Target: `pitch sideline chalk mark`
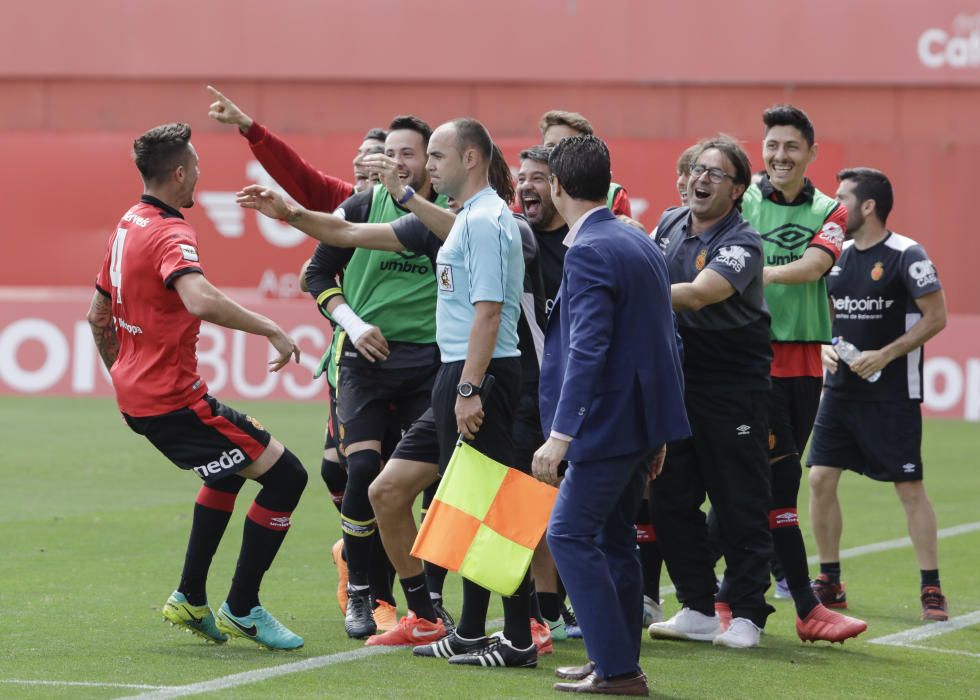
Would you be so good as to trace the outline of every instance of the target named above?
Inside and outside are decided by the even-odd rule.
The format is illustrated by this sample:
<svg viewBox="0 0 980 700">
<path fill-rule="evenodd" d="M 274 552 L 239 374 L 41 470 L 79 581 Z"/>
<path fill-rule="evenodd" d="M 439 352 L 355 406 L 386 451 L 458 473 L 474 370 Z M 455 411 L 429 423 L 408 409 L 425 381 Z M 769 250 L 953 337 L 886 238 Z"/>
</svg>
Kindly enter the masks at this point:
<svg viewBox="0 0 980 700">
<path fill-rule="evenodd" d="M 980 623 L 980 610 L 968 614 L 952 618 L 944 622 L 936 622 L 904 630 L 900 632 L 870 640 L 869 643 L 873 644 L 932 651 L 980 658 L 980 653 L 931 647 L 916 643 L 953 632 Z"/>
</svg>

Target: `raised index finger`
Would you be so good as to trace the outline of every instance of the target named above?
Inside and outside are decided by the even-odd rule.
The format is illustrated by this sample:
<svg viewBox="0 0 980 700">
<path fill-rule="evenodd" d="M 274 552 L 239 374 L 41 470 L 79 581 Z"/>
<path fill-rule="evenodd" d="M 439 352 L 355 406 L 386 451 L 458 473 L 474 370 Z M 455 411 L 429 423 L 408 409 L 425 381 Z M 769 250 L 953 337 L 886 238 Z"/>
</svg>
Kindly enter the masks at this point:
<svg viewBox="0 0 980 700">
<path fill-rule="evenodd" d="M 222 100 L 228 100 L 219 90 L 210 85 L 205 86 L 209 92 L 210 91 L 213 96 Z"/>
</svg>

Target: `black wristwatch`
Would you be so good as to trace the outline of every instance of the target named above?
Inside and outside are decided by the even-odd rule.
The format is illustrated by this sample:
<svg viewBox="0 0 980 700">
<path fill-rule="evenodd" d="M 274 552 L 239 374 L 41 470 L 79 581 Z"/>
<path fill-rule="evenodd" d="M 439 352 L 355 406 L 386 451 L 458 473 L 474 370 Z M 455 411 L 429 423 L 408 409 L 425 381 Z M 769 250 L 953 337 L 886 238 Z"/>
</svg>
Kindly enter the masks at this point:
<svg viewBox="0 0 980 700">
<path fill-rule="evenodd" d="M 460 397 L 467 398 L 475 395 L 478 396 L 482 393 L 480 387 L 468 382 L 463 382 L 457 386 L 457 393 Z"/>
</svg>

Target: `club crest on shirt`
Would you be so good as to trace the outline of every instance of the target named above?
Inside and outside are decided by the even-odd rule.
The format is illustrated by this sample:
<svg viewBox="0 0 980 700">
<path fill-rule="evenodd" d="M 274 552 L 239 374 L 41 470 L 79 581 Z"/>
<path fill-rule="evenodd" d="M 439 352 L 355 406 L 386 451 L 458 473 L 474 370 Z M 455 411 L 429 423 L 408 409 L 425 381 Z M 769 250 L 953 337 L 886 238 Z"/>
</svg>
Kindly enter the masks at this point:
<svg viewBox="0 0 980 700">
<path fill-rule="evenodd" d="M 880 261 L 875 263 L 871 271 L 870 276 L 873 281 L 879 281 L 882 277 L 884 273 L 884 267 L 883 262 Z"/>
<path fill-rule="evenodd" d="M 707 258 L 707 249 L 701 249 L 696 258 L 695 263 L 695 267 L 697 271 L 701 271 L 705 266 Z"/>
<path fill-rule="evenodd" d="M 447 264 L 437 264 L 437 278 L 439 289 L 442 291 L 453 292 L 454 288 L 452 266 Z"/>
<path fill-rule="evenodd" d="M 254 418 L 250 416 L 246 415 L 246 420 L 254 427 L 258 430 L 265 430 L 263 426 L 259 421 Z"/>
</svg>

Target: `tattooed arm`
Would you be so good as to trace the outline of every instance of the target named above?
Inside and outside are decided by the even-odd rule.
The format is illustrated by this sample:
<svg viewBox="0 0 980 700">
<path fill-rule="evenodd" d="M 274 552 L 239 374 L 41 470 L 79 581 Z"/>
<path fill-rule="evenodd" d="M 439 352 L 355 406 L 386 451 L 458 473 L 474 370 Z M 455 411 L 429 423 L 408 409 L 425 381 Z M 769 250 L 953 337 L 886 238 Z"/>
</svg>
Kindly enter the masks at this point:
<svg viewBox="0 0 980 700">
<path fill-rule="evenodd" d="M 117 357 L 119 349 L 119 341 L 112 321 L 111 308 L 111 299 L 103 294 L 99 289 L 95 291 L 87 317 L 97 349 L 107 369 L 111 368 Z"/>
</svg>

